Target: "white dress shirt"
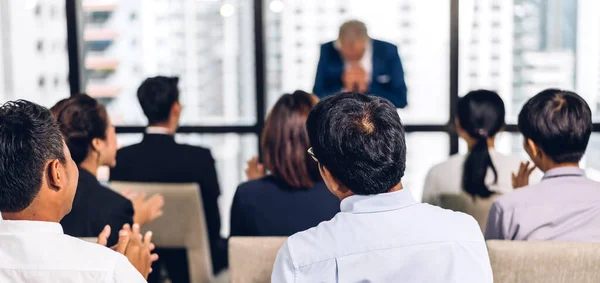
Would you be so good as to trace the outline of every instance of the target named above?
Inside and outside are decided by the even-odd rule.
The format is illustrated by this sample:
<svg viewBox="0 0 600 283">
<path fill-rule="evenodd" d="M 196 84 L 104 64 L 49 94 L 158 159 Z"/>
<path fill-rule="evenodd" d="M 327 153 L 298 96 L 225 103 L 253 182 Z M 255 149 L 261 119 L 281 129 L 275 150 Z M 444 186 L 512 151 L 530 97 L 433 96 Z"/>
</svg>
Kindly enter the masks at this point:
<svg viewBox="0 0 600 283">
<path fill-rule="evenodd" d="M 434 205 L 441 205 L 440 195 L 444 194 L 459 194 L 463 192 L 462 180 L 464 163 L 467 155 L 457 155 L 451 157 L 446 161 L 431 168 L 426 178 L 423 193 L 422 201 Z M 493 149 L 489 149 L 490 156 L 498 175 L 497 183 L 494 185 L 494 176 L 490 167 L 487 172 L 485 182 L 489 189 L 492 191 L 504 194 L 513 191 L 512 182 L 512 173 L 518 172 L 520 164 L 524 161 L 517 156 L 507 155 L 498 152 Z M 530 184 L 539 183 L 542 173 L 537 169 L 530 175 Z"/>
<path fill-rule="evenodd" d="M 272 282 L 341 282 L 345 283 L 360 282 L 397 282 L 440 283 L 445 282 L 484 283 L 493 282 L 491 267 L 485 242 L 477 222 L 470 216 L 426 204 L 417 203 L 409 190 L 405 189 L 396 192 L 367 196 L 351 196 L 341 202 L 341 211 L 331 221 L 323 222 L 316 227 L 296 234 L 289 238 L 278 253 L 272 275 Z"/>
<path fill-rule="evenodd" d="M 94 243 L 90 243 L 63 234 L 60 224 L 52 222 L 24 221 L 16 221 L 0 220 L 0 282 L 21 283 L 117 283 L 137 283 L 146 282 L 139 272 L 130 264 L 126 257 L 103 246 Z"/>
</svg>

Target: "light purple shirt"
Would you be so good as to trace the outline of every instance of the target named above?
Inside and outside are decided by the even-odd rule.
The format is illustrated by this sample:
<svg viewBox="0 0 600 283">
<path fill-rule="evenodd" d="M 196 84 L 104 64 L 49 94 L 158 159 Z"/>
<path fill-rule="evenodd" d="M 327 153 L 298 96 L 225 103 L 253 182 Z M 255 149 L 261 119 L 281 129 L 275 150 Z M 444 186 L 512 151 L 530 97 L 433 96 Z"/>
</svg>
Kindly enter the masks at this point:
<svg viewBox="0 0 600 283">
<path fill-rule="evenodd" d="M 445 283 L 451 282 L 472 283 L 489 283 L 493 281 L 491 268 L 486 246 L 478 224 L 471 216 L 426 204 L 417 203 L 409 190 L 405 189 L 396 192 L 365 196 L 350 196 L 341 202 L 341 211 L 331 220 L 320 224 L 316 227 L 296 234 L 290 237 L 279 251 L 272 275 L 272 282 L 280 283 L 285 282 L 307 283 L 318 282 L 341 282 L 345 283 L 362 282 Z"/>
<path fill-rule="evenodd" d="M 491 208 L 486 229 L 486 239 L 546 241 L 600 242 L 600 183 L 587 178 L 584 171 L 576 167 L 564 167 L 549 170 L 540 183 L 523 188 L 497 198 Z"/>
</svg>

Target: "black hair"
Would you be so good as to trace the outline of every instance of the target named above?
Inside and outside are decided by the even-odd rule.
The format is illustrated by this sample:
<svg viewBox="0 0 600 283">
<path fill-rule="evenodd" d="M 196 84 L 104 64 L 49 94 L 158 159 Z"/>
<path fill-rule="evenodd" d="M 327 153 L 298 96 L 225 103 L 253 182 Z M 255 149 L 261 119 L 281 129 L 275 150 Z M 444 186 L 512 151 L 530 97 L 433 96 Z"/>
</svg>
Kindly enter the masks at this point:
<svg viewBox="0 0 600 283">
<path fill-rule="evenodd" d="M 56 122 L 49 110 L 37 104 L 24 100 L 8 101 L 0 107 L 0 212 L 19 212 L 27 208 L 38 194 L 41 186 L 46 164 L 52 160 L 58 160 L 65 165 L 66 159 L 63 144 L 63 140 Z"/>
<path fill-rule="evenodd" d="M 579 162 L 585 153 L 590 137 L 592 130 L 592 121 L 590 108 L 583 98 L 573 92 L 556 89 L 548 89 L 539 93 L 530 99 L 525 105 L 519 114 L 518 123 L 519 130 L 526 139 L 530 139 L 537 145 L 541 147 L 542 151 L 552 159 L 555 163 L 562 163 Z"/>
<path fill-rule="evenodd" d="M 159 76 L 155 77 L 147 78 L 140 86 L 137 91 L 137 96 L 144 113 L 148 120 L 149 124 L 153 124 L 167 121 L 173 104 L 179 101 L 178 77 L 170 77 Z"/>
<path fill-rule="evenodd" d="M 494 175 L 494 183 L 497 183 L 498 174 L 489 154 L 487 139 L 495 136 L 505 125 L 505 106 L 500 96 L 495 92 L 487 90 L 477 90 L 470 92 L 458 101 L 457 110 L 457 115 L 460 126 L 466 131 L 469 136 L 476 139 L 476 143 L 466 158 L 464 163 L 464 167 L 462 179 L 462 184 L 465 191 L 474 197 L 478 196 L 486 198 L 493 194 L 486 185 L 485 181 L 488 170 L 490 167 Z"/>
<path fill-rule="evenodd" d="M 72 158 L 78 165 L 85 160 L 91 147 L 92 142 L 94 138 L 106 139 L 106 132 L 108 125 L 108 116 L 104 106 L 93 98 L 84 94 L 77 94 L 67 99 L 63 99 L 50 109 L 56 118 L 71 154 Z"/>
<path fill-rule="evenodd" d="M 406 153 L 405 130 L 398 115 L 396 108 L 390 101 L 382 98 L 356 93 L 342 93 L 337 95 L 329 96 L 316 105 L 309 115 L 307 122 L 307 129 L 313 152 L 320 164 L 325 167 L 346 187 L 357 195 L 369 195 L 387 192 L 401 181 L 406 167 Z"/>
</svg>

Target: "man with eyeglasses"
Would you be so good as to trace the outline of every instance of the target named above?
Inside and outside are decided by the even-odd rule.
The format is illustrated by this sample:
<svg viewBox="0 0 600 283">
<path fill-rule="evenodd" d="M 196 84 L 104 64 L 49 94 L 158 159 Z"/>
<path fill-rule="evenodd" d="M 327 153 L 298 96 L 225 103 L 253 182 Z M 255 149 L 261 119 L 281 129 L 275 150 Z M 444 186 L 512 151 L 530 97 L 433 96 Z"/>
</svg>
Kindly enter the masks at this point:
<svg viewBox="0 0 600 283">
<path fill-rule="evenodd" d="M 329 190 L 341 200 L 341 211 L 331 220 L 290 237 L 278 253 L 272 276 L 272 282 L 471 282 L 484 283 L 493 281 L 492 272 L 484 239 L 477 222 L 467 215 L 416 202 L 408 188 L 403 187 L 401 180 L 406 166 L 406 148 L 405 131 L 394 105 L 385 99 L 356 93 L 343 93 L 323 99 L 313 110 L 307 119 L 307 129 L 311 146 L 308 153 L 319 165 L 320 173 Z"/>
</svg>

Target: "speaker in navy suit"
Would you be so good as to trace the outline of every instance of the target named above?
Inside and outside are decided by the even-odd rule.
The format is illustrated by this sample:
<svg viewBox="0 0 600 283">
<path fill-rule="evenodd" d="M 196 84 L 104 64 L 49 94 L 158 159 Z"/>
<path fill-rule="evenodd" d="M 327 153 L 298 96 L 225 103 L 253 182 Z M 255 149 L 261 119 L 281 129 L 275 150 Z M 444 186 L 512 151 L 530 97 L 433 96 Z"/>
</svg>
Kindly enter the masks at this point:
<svg viewBox="0 0 600 283">
<path fill-rule="evenodd" d="M 321 46 L 320 57 L 313 92 L 320 98 L 343 91 L 353 91 L 375 95 L 388 99 L 398 108 L 404 108 L 407 104 L 407 89 L 404 79 L 404 73 L 397 47 L 390 43 L 369 38 L 365 24 L 359 21 L 353 20 L 345 23 L 340 27 L 339 36 L 336 41 L 329 42 Z"/>
</svg>

